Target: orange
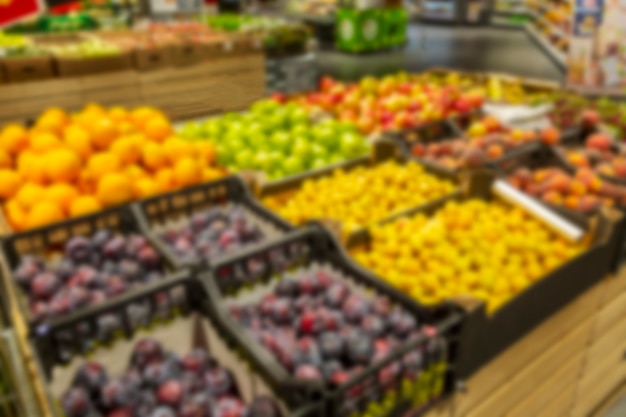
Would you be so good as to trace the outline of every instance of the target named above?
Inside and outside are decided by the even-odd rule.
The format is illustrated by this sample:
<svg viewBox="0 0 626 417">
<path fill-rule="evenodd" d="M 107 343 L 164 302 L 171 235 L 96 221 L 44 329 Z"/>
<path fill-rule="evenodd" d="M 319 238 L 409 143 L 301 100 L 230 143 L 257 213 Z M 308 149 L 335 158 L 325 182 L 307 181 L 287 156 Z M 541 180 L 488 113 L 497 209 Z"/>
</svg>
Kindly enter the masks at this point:
<svg viewBox="0 0 626 417">
<path fill-rule="evenodd" d="M 142 178 L 137 181 L 135 185 L 135 196 L 139 198 L 144 198 L 152 196 L 161 193 L 162 191 L 160 184 L 155 180 L 148 178 Z"/>
<path fill-rule="evenodd" d="M 142 106 L 135 109 L 131 112 L 131 119 L 136 126 L 143 129 L 144 125 L 146 124 L 148 120 L 155 116 L 163 115 L 162 113 L 155 109 L 146 106 Z"/>
<path fill-rule="evenodd" d="M 71 216 L 74 217 L 80 216 L 96 212 L 102 209 L 101 205 L 97 198 L 87 195 L 83 195 L 75 199 L 72 203 L 69 211 Z"/>
<path fill-rule="evenodd" d="M 129 120 L 130 119 L 130 115 L 128 111 L 124 108 L 120 106 L 115 106 L 110 108 L 108 114 L 109 118 L 117 122 L 124 122 Z"/>
<path fill-rule="evenodd" d="M 93 151 L 90 139 L 89 134 L 85 129 L 77 125 L 73 125 L 66 128 L 64 132 L 64 142 L 67 147 L 71 149 L 79 155 L 84 162 L 92 155 Z"/>
<path fill-rule="evenodd" d="M 26 228 L 27 214 L 18 202 L 14 200 L 10 200 L 5 206 L 5 211 L 8 222 L 12 229 L 16 231 L 20 231 Z"/>
<path fill-rule="evenodd" d="M 213 143 L 206 141 L 199 141 L 194 144 L 196 149 L 197 153 L 204 163 L 210 166 L 214 164 L 216 159 L 217 151 L 215 146 Z"/>
<path fill-rule="evenodd" d="M 163 145 L 164 150 L 171 165 L 175 165 L 179 160 L 187 157 L 194 158 L 196 154 L 196 149 L 192 143 L 188 141 L 175 137 L 171 137 L 164 142 Z"/>
<path fill-rule="evenodd" d="M 125 135 L 132 134 L 138 132 L 138 130 L 136 126 L 131 122 L 127 121 L 123 121 L 118 124 L 118 128 L 119 132 L 121 135 Z"/>
<path fill-rule="evenodd" d="M 105 206 L 110 206 L 124 203 L 133 199 L 134 195 L 132 182 L 126 175 L 118 173 L 109 173 L 100 179 L 97 189 L 97 196 L 99 201 Z"/>
<path fill-rule="evenodd" d="M 24 179 L 40 184 L 44 184 L 47 179 L 45 168 L 45 156 L 34 154 L 28 151 L 24 151 L 18 158 L 17 165 L 17 171 L 21 174 Z"/>
<path fill-rule="evenodd" d="M 0 198 L 7 199 L 12 198 L 22 185 L 22 179 L 19 173 L 11 170 L 5 169 L 0 169 Z"/>
<path fill-rule="evenodd" d="M 111 152 L 102 152 L 94 155 L 88 160 L 87 168 L 92 175 L 96 178 L 100 178 L 106 174 L 119 171 L 121 167 L 121 162 L 118 156 Z"/>
<path fill-rule="evenodd" d="M 148 143 L 144 145 L 142 153 L 142 159 L 143 165 L 147 168 L 155 171 L 160 169 L 166 166 L 168 162 L 168 159 L 163 147 L 157 144 L 153 143 Z"/>
<path fill-rule="evenodd" d="M 158 171 L 156 174 L 155 178 L 160 187 L 163 191 L 167 191 L 171 190 L 175 188 L 173 172 L 170 168 L 166 168 Z"/>
<path fill-rule="evenodd" d="M 69 213 L 72 202 L 77 198 L 79 194 L 75 187 L 68 184 L 61 183 L 53 185 L 46 189 L 45 196 L 45 200 L 53 202 L 60 206 L 64 211 L 65 213 Z"/>
<path fill-rule="evenodd" d="M 129 165 L 124 171 L 126 175 L 128 175 L 129 178 L 133 180 L 137 180 L 142 178 L 146 178 L 148 175 L 142 168 L 137 165 Z"/>
<path fill-rule="evenodd" d="M 188 157 L 186 157 L 177 162 L 174 168 L 174 182 L 178 187 L 182 187 L 196 184 L 202 181 L 203 177 L 202 167 L 198 161 Z"/>
<path fill-rule="evenodd" d="M 28 210 L 32 207 L 38 202 L 42 200 L 45 190 L 41 185 L 33 183 L 27 183 L 22 185 L 15 196 L 15 200 L 19 203 L 24 210 Z"/>
<path fill-rule="evenodd" d="M 103 116 L 106 114 L 106 110 L 100 105 L 96 103 L 88 103 L 79 114 L 85 115 L 83 114 L 85 114 L 97 116 Z"/>
<path fill-rule="evenodd" d="M 0 168 L 11 168 L 13 163 L 12 159 L 10 155 L 7 151 L 0 149 Z"/>
<path fill-rule="evenodd" d="M 112 120 L 106 117 L 102 117 L 97 120 L 90 130 L 92 134 L 92 142 L 95 147 L 104 150 L 108 149 L 111 145 L 117 138 L 119 136 L 119 132 L 117 128 L 116 123 Z"/>
<path fill-rule="evenodd" d="M 119 139 L 113 143 L 110 149 L 111 152 L 117 155 L 123 165 L 134 164 L 140 160 L 141 156 L 141 146 L 139 142 L 132 137 L 124 137 Z"/>
<path fill-rule="evenodd" d="M 0 148 L 4 150 L 10 154 L 15 155 L 27 148 L 29 143 L 29 139 L 27 131 L 23 126 L 16 124 L 9 124 L 3 128 L 0 134 Z"/>
<path fill-rule="evenodd" d="M 33 132 L 31 138 L 31 144 L 30 149 L 34 152 L 40 154 L 44 153 L 62 146 L 62 144 L 59 138 L 56 134 L 48 132 Z"/>
<path fill-rule="evenodd" d="M 166 118 L 161 116 L 156 116 L 158 117 L 153 117 L 146 121 L 143 130 L 148 138 L 158 142 L 161 142 L 173 134 L 173 130 L 170 123 Z"/>
<path fill-rule="evenodd" d="M 79 176 L 81 171 L 82 165 L 80 157 L 74 151 L 66 149 L 58 149 L 48 153 L 45 157 L 46 162 L 45 166 L 48 179 L 54 182 L 71 182 L 76 180 Z"/>
<path fill-rule="evenodd" d="M 64 216 L 63 211 L 60 206 L 53 202 L 47 201 L 38 201 L 32 208 L 27 215 L 26 224 L 26 228 L 35 228 L 64 220 Z"/>
<path fill-rule="evenodd" d="M 34 129 L 38 131 L 49 132 L 59 135 L 62 133 L 65 126 L 69 121 L 69 116 L 66 112 L 61 109 L 57 108 L 50 108 L 43 113 L 36 121 Z"/>
</svg>

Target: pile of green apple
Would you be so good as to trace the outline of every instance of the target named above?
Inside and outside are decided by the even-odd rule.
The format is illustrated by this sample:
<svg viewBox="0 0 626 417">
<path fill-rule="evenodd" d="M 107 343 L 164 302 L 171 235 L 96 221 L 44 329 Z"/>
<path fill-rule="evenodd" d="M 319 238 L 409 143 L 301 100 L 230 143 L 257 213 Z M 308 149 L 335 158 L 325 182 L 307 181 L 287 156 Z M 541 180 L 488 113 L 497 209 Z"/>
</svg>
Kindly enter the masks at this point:
<svg viewBox="0 0 626 417">
<path fill-rule="evenodd" d="M 244 170 L 263 171 L 271 181 L 306 171 L 321 168 L 366 155 L 369 150 L 369 145 L 353 124 L 332 120 L 312 121 L 307 110 L 293 103 L 282 104 L 274 100 L 269 99 L 256 102 L 249 111 L 242 113 L 229 113 L 219 117 L 200 122 L 190 122 L 182 126 L 179 132 L 180 136 L 192 140 L 207 140 L 216 145 L 219 163 L 234 172 Z"/>
</svg>

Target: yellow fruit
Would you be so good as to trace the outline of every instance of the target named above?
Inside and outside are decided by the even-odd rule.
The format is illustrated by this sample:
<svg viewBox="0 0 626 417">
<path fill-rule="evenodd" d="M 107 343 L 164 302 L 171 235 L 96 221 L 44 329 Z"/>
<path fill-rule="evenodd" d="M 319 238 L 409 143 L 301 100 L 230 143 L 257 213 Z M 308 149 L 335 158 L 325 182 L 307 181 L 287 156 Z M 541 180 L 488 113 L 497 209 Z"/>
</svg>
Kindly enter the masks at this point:
<svg viewBox="0 0 626 417">
<path fill-rule="evenodd" d="M 0 198 L 5 199 L 9 199 L 13 197 L 18 191 L 22 184 L 22 179 L 19 173 L 11 170 L 4 169 L 0 169 Z"/>
<path fill-rule="evenodd" d="M 191 158 L 187 157 L 178 161 L 175 166 L 173 171 L 175 184 L 179 187 L 183 187 L 199 183 L 202 181 L 203 175 L 202 167 L 198 161 Z"/>
<path fill-rule="evenodd" d="M 173 171 L 167 168 L 166 169 L 162 169 L 157 172 L 155 178 L 160 187 L 164 191 L 168 191 L 174 189 L 175 187 Z"/>
<path fill-rule="evenodd" d="M 35 130 L 45 132 L 49 132 L 58 135 L 62 134 L 64 128 L 69 121 L 69 117 L 66 112 L 61 109 L 57 108 L 50 108 L 43 113 L 37 120 L 34 127 Z"/>
<path fill-rule="evenodd" d="M 56 134 L 48 132 L 33 132 L 31 137 L 31 141 L 30 148 L 34 153 L 42 154 L 62 146 L 62 142 Z"/>
<path fill-rule="evenodd" d="M 45 169 L 46 165 L 45 157 L 43 156 L 26 151 L 19 155 L 17 165 L 17 170 L 24 179 L 39 184 L 44 184 L 47 180 Z"/>
<path fill-rule="evenodd" d="M 68 184 L 55 184 L 47 188 L 44 197 L 45 200 L 53 202 L 63 209 L 66 214 L 70 212 L 70 208 L 73 201 L 77 198 L 79 194 L 75 187 Z"/>
<path fill-rule="evenodd" d="M 69 210 L 70 216 L 75 217 L 81 216 L 93 213 L 103 209 L 98 199 L 93 196 L 87 195 L 76 197 L 72 202 Z"/>
<path fill-rule="evenodd" d="M 153 171 L 157 171 L 166 166 L 168 162 L 167 156 L 164 150 L 160 145 L 153 143 L 148 143 L 143 147 L 142 154 L 142 162 L 145 167 Z"/>
<path fill-rule="evenodd" d="M 94 146 L 101 150 L 107 150 L 119 136 L 119 132 L 115 121 L 108 118 L 100 118 L 90 130 L 91 132 L 91 139 Z"/>
<path fill-rule="evenodd" d="M 41 185 L 33 183 L 27 183 L 21 186 L 15 195 L 15 199 L 21 206 L 24 210 L 28 210 L 32 207 L 38 202 L 42 200 L 45 192 L 45 190 Z"/>
<path fill-rule="evenodd" d="M 65 129 L 64 134 L 64 142 L 67 147 L 77 153 L 83 161 L 87 161 L 93 153 L 93 150 L 88 132 L 84 129 L 76 125 L 72 125 Z"/>
<path fill-rule="evenodd" d="M 161 116 L 156 116 L 158 117 L 153 117 L 146 121 L 144 125 L 143 131 L 148 138 L 158 142 L 162 142 L 173 134 L 173 130 L 170 123 L 166 118 Z"/>
<path fill-rule="evenodd" d="M 72 182 L 78 179 L 82 166 L 80 157 L 73 151 L 66 149 L 59 149 L 48 153 L 45 157 L 46 161 L 46 174 L 48 179 L 54 182 Z"/>
<path fill-rule="evenodd" d="M 119 123 L 120 122 L 124 122 L 129 120 L 130 118 L 130 113 L 124 108 L 120 106 L 115 106 L 110 108 L 108 114 L 109 118 Z"/>
<path fill-rule="evenodd" d="M 131 112 L 131 119 L 135 125 L 141 129 L 143 129 L 145 124 L 154 117 L 162 115 L 162 113 L 155 109 L 148 107 L 138 107 Z"/>
<path fill-rule="evenodd" d="M 104 207 L 125 203 L 133 199 L 134 195 L 132 183 L 127 176 L 119 173 L 109 173 L 102 177 L 98 183 L 97 192 L 97 197 Z"/>
<path fill-rule="evenodd" d="M 148 174 L 140 167 L 136 165 L 129 165 L 124 171 L 124 172 L 127 176 L 133 180 L 137 180 L 148 177 Z"/>
<path fill-rule="evenodd" d="M 27 225 L 27 213 L 17 201 L 13 200 L 8 201 L 4 208 L 7 220 L 11 228 L 16 231 L 20 231 L 25 229 Z"/>
<path fill-rule="evenodd" d="M 199 141 L 195 143 L 196 152 L 199 156 L 206 165 L 210 166 L 214 164 L 216 159 L 217 151 L 216 147 L 211 143 L 207 141 Z"/>
<path fill-rule="evenodd" d="M 221 171 L 217 169 L 211 168 L 207 168 L 209 169 L 204 169 L 203 174 L 203 181 L 207 182 L 215 180 L 221 178 L 223 175 Z"/>
<path fill-rule="evenodd" d="M 9 153 L 4 150 L 0 149 L 0 168 L 11 168 L 13 164 L 12 158 L 11 157 Z"/>
<path fill-rule="evenodd" d="M 29 139 L 27 131 L 23 126 L 15 124 L 11 124 L 5 126 L 0 133 L 0 149 L 2 149 L 11 155 L 17 155 L 28 147 L 29 143 Z"/>
<path fill-rule="evenodd" d="M 119 139 L 113 143 L 110 149 L 112 153 L 116 154 L 123 165 L 128 165 L 137 163 L 141 157 L 141 144 L 136 140 L 131 137 L 125 137 Z"/>
<path fill-rule="evenodd" d="M 60 206 L 55 203 L 48 201 L 39 201 L 33 205 L 27 216 L 26 223 L 26 228 L 35 228 L 64 220 L 65 217 Z"/>
<path fill-rule="evenodd" d="M 174 137 L 172 137 L 163 142 L 163 148 L 166 155 L 170 164 L 174 165 L 180 160 L 184 158 L 194 158 L 196 155 L 196 150 L 192 143 L 186 140 Z"/>
<path fill-rule="evenodd" d="M 157 181 L 149 178 L 142 178 L 137 181 L 135 185 L 135 193 L 136 197 L 140 198 L 144 198 L 152 196 L 160 193 L 163 191 L 161 187 Z"/>
<path fill-rule="evenodd" d="M 109 173 L 118 172 L 121 168 L 121 163 L 119 157 L 115 154 L 111 152 L 103 152 L 94 155 L 88 160 L 87 168 L 92 175 L 97 179 L 100 178 Z"/>
</svg>

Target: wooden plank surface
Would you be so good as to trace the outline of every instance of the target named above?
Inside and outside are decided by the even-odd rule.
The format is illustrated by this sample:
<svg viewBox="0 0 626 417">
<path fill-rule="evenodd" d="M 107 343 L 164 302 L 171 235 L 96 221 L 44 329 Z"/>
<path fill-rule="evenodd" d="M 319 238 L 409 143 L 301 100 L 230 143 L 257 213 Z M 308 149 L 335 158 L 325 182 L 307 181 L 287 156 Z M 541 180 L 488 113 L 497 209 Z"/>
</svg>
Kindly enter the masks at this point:
<svg viewBox="0 0 626 417">
<path fill-rule="evenodd" d="M 576 393 L 576 388 L 573 384 L 564 388 L 559 395 L 558 395 L 541 411 L 535 417 L 570 417 L 572 402 Z"/>
<path fill-rule="evenodd" d="M 626 317 L 626 292 L 624 292 L 618 296 L 609 304 L 597 313 L 596 322 L 593 327 L 591 339 L 592 342 L 599 340 L 614 326 L 624 317 Z"/>
<path fill-rule="evenodd" d="M 533 361 L 527 362 L 525 368 L 496 390 L 485 400 L 466 414 L 467 417 L 504 417 L 508 411 L 514 408 L 536 389 L 540 385 L 561 369 L 569 358 L 582 354 L 590 333 L 593 318 L 589 317 Z"/>
<path fill-rule="evenodd" d="M 619 296 L 626 291 L 626 265 L 622 266 L 616 274 L 605 279 L 606 284 L 607 284 L 602 296 L 600 303 L 602 306 L 610 304 L 615 298 Z"/>
<path fill-rule="evenodd" d="M 454 399 L 456 412 L 454 417 L 462 417 L 466 415 L 504 384 L 525 367 L 581 323 L 595 314 L 598 305 L 599 297 L 604 287 L 604 283 L 599 283 L 539 326 L 480 370 L 466 382 L 467 388 L 466 393 L 457 393 Z"/>
</svg>

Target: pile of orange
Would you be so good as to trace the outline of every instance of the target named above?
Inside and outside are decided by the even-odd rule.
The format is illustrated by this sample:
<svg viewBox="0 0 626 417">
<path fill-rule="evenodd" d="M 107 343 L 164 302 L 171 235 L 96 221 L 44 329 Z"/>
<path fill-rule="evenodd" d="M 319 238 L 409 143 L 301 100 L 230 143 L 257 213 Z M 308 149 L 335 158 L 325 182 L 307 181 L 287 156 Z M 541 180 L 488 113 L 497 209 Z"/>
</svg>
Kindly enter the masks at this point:
<svg viewBox="0 0 626 417">
<path fill-rule="evenodd" d="M 4 203 L 5 214 L 10 225 L 16 231 L 32 228 L 97 211 L 112 206 L 220 177 L 225 172 L 216 166 L 216 149 L 205 141 L 196 143 L 177 138 L 168 119 L 157 109 L 145 107 L 129 110 L 119 107 L 107 109 L 92 103 L 78 113 L 70 114 L 58 108 L 47 109 L 30 129 L 15 124 L 5 126 L 0 132 L 0 198 Z"/>
</svg>

